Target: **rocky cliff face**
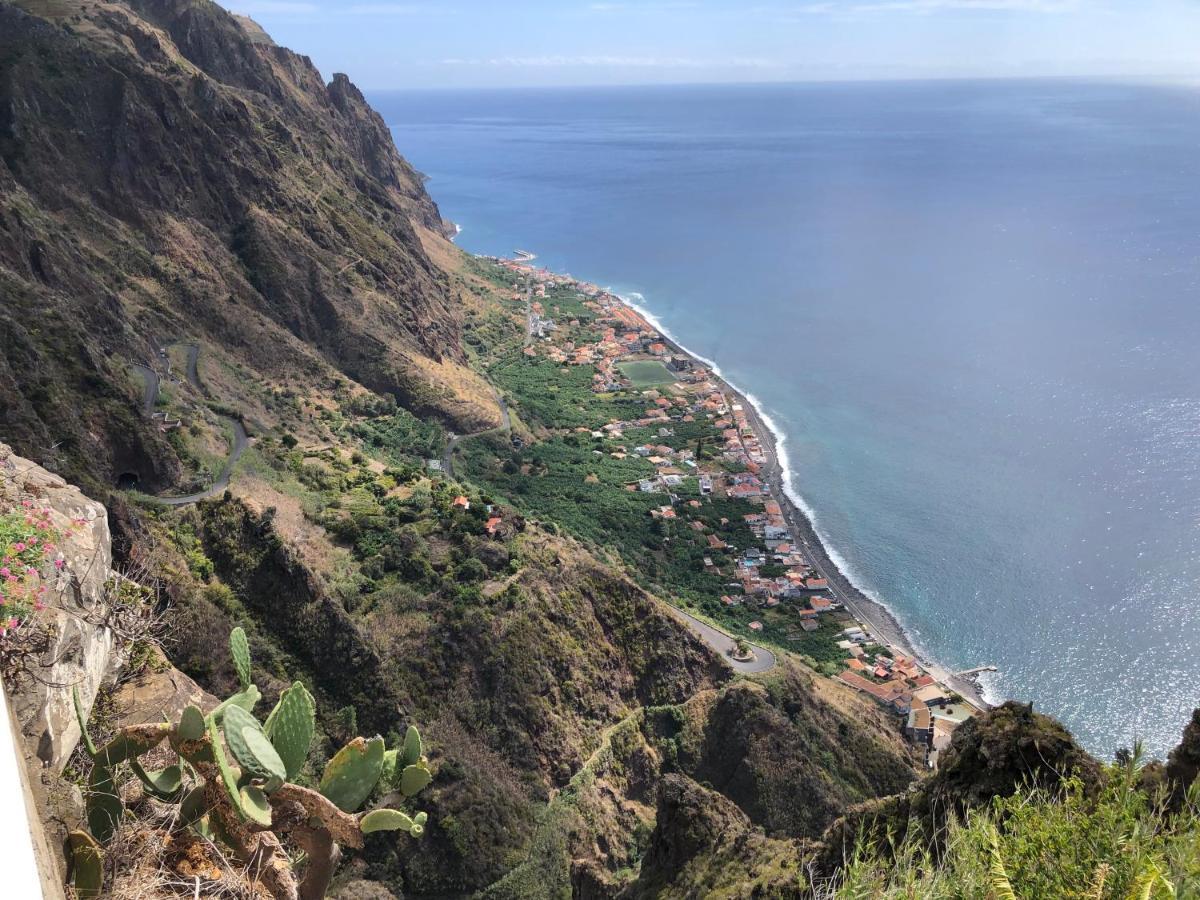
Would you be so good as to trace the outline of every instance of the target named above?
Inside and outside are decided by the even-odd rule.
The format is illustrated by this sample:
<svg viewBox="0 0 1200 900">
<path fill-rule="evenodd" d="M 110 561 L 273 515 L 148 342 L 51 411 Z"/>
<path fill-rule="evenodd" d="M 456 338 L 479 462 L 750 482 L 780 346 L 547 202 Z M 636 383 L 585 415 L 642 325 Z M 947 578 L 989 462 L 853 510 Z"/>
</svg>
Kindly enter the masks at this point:
<svg viewBox="0 0 1200 900">
<path fill-rule="evenodd" d="M 806 896 L 803 866 L 807 846 L 797 842 L 769 839 L 727 798 L 688 779 L 669 774 L 659 786 L 655 827 L 639 878 L 619 895 L 626 900 L 681 898 L 719 895 L 731 898 L 793 900 Z"/>
<path fill-rule="evenodd" d="M 496 413 L 480 410 L 481 383 L 462 366 L 458 306 L 445 274 L 431 262 L 424 246 L 439 241 L 443 224 L 419 177 L 397 153 L 384 123 L 343 74 L 326 85 L 308 59 L 260 39 L 217 5 L 203 0 L 140 0 L 130 3 L 0 2 L 0 294 L 0 343 L 0 415 L 16 448 L 92 483 L 109 482 L 124 468 L 135 469 L 150 487 L 172 482 L 180 464 L 160 432 L 136 414 L 138 388 L 127 363 L 153 358 L 162 342 L 184 338 L 217 344 L 256 381 L 283 383 L 295 375 L 311 381 L 348 380 L 396 397 L 413 410 L 471 424 Z"/>
<path fill-rule="evenodd" d="M 59 478 L 0 443 L 0 515 L 24 516 L 33 510 L 44 511 L 60 537 L 54 556 L 62 561 L 46 564 L 37 580 L 49 589 L 42 595 L 45 608 L 37 616 L 42 640 L 33 647 L 35 654 L 13 653 L 8 677 L 12 705 L 32 763 L 58 774 L 79 741 L 80 733 L 72 702 L 71 687 L 76 688 L 89 709 L 102 682 L 119 668 L 123 661 L 119 634 L 121 626 L 112 567 L 111 538 L 105 508 Z"/>
<path fill-rule="evenodd" d="M 66 869 L 60 848 L 67 831 L 82 819 L 82 798 L 77 788 L 61 775 L 81 736 L 71 692 L 77 692 L 85 710 L 90 710 L 103 683 L 109 682 L 125 663 L 131 637 L 144 611 L 132 608 L 120 588 L 120 578 L 112 569 L 111 539 L 105 508 L 59 478 L 0 443 L 0 518 L 9 534 L 35 519 L 42 526 L 28 532 L 54 544 L 41 563 L 14 588 L 17 563 L 10 559 L 2 561 L 5 583 L 3 618 L 7 633 L 0 648 L 0 666 L 26 769 L 26 780 L 40 820 L 29 824 L 49 896 L 61 896 Z M 13 603 L 28 587 L 41 607 L 30 621 L 12 628 Z M 4 551 L 9 554 L 20 541 L 5 540 Z"/>
</svg>

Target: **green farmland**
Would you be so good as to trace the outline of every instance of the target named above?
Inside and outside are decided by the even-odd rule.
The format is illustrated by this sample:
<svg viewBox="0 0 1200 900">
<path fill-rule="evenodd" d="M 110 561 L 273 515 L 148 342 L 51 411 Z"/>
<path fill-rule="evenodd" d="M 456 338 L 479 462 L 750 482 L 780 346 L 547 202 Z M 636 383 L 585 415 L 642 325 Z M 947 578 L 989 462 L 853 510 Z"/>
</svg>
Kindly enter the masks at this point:
<svg viewBox="0 0 1200 900">
<path fill-rule="evenodd" d="M 638 360 L 619 363 L 618 368 L 625 376 L 629 378 L 634 388 L 646 388 L 654 386 L 672 384 L 677 380 L 676 376 L 669 371 L 664 364 L 657 360 Z"/>
</svg>

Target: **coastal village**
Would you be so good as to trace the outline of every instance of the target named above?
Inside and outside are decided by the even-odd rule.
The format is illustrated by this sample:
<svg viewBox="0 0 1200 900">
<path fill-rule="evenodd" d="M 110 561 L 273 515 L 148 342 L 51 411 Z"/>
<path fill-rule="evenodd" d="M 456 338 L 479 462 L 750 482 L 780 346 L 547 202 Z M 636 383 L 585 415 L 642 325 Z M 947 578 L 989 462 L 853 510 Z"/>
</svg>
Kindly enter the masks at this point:
<svg viewBox="0 0 1200 900">
<path fill-rule="evenodd" d="M 764 639 L 795 652 L 819 671 L 870 697 L 896 716 L 905 736 L 924 751 L 931 768 L 958 726 L 981 711 L 979 706 L 934 677 L 917 659 L 891 648 L 850 608 L 852 604 L 804 550 L 771 483 L 772 447 L 763 445 L 754 411 L 707 367 L 680 349 L 622 299 L 596 285 L 535 267 L 528 257 L 491 260 L 512 274 L 511 301 L 523 305 L 528 329 L 522 354 L 531 360 L 546 359 L 566 369 L 585 367 L 591 371 L 591 389 L 597 396 L 630 391 L 644 400 L 633 415 L 574 430 L 593 440 L 614 460 L 641 459 L 653 469 L 623 488 L 652 498 L 647 515 L 666 526 L 690 530 L 706 549 L 699 566 L 720 585 L 718 615 L 708 616 L 736 637 L 741 654 L 753 653 L 746 639 Z M 742 501 L 740 523 L 725 515 L 715 521 L 703 511 L 716 501 Z M 568 293 L 588 314 L 564 318 L 553 299 Z"/>
</svg>

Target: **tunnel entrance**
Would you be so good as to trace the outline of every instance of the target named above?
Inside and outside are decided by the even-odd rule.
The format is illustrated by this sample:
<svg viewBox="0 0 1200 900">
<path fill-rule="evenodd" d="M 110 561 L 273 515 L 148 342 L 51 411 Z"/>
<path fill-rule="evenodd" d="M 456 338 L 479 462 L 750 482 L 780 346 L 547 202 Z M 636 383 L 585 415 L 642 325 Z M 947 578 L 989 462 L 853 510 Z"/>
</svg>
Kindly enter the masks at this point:
<svg viewBox="0 0 1200 900">
<path fill-rule="evenodd" d="M 139 475 L 135 472 L 125 472 L 120 474 L 117 480 L 117 488 L 123 490 L 134 490 L 138 485 L 140 480 Z"/>
</svg>

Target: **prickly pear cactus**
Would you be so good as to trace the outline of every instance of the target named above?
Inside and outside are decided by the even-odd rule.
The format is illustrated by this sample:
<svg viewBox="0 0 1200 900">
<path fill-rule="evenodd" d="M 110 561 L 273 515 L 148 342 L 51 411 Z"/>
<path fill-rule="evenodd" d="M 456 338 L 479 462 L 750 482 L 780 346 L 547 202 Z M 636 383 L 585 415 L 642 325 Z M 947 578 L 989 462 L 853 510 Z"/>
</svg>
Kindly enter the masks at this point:
<svg viewBox="0 0 1200 900">
<path fill-rule="evenodd" d="M 76 897 L 80 900 L 92 900 L 101 896 L 103 887 L 103 853 L 95 839 L 84 831 L 73 831 L 69 833 L 67 843 L 71 853 L 73 876 L 73 883 Z"/>
<path fill-rule="evenodd" d="M 297 775 L 306 760 L 315 730 L 315 705 L 312 697 L 302 683 L 297 681 L 281 695 L 280 700 L 268 719 L 264 731 L 283 762 L 286 770 L 286 779 L 292 779 Z"/>
<path fill-rule="evenodd" d="M 241 627 L 236 627 L 230 633 L 230 648 L 233 661 L 243 691 L 251 685 L 251 659 L 247 636 Z"/>
<path fill-rule="evenodd" d="M 415 726 L 409 725 L 406 732 L 403 744 L 400 764 L 402 768 L 416 764 L 421 760 L 423 753 L 422 741 L 418 730 Z"/>
<path fill-rule="evenodd" d="M 103 852 L 98 844 L 110 838 L 125 816 L 114 776 L 126 766 L 155 799 L 180 805 L 172 828 L 189 828 L 232 852 L 233 858 L 243 866 L 266 864 L 273 882 L 267 887 L 275 897 L 323 896 L 333 865 L 335 843 L 361 848 L 363 834 L 379 831 L 400 831 L 419 838 L 424 832 L 427 814 L 380 808 L 358 817 L 352 816 L 377 787 L 411 796 L 427 786 L 431 777 L 419 732 L 410 726 L 400 747 L 386 751 L 383 738 L 357 738 L 331 758 L 320 781 L 320 793 L 288 781 L 298 775 L 306 761 L 315 731 L 315 704 L 312 696 L 299 681 L 283 692 L 264 726 L 252 714 L 262 695 L 250 679 L 250 652 L 244 631 L 235 628 L 229 642 L 241 688 L 206 716 L 195 705 L 184 708 L 178 722 L 127 726 L 99 750 L 86 730 L 86 717 L 76 691 L 74 699 L 85 749 L 92 760 L 87 797 L 88 832 L 74 832 L 70 839 L 76 896 L 88 900 L 103 896 Z M 268 833 L 273 825 L 273 801 L 304 810 L 309 827 L 324 831 L 328 853 L 311 859 L 304 872 L 304 885 L 299 885 L 280 835 Z M 157 771 L 146 771 L 139 758 L 166 740 L 182 761 Z"/>
<path fill-rule="evenodd" d="M 111 769 L 94 763 L 89 778 L 86 802 L 86 816 L 89 830 L 99 843 L 107 843 L 120 823 L 124 812 L 123 803 L 117 794 Z"/>
<path fill-rule="evenodd" d="M 384 741 L 380 736 L 368 741 L 360 737 L 352 741 L 340 750 L 328 763 L 320 783 L 320 792 L 345 812 L 353 812 L 365 801 L 378 782 L 383 765 Z"/>
<path fill-rule="evenodd" d="M 204 716 L 196 706 L 188 706 L 182 712 L 177 731 L 180 738 L 189 741 L 200 740 L 205 731 Z"/>
<path fill-rule="evenodd" d="M 401 793 L 406 797 L 414 796 L 426 787 L 432 779 L 430 771 L 424 764 L 420 763 L 405 767 L 401 774 L 400 783 Z"/>
<path fill-rule="evenodd" d="M 394 830 L 407 832 L 414 837 L 420 837 L 424 831 L 424 822 L 418 822 L 413 818 L 398 810 L 390 809 L 377 809 L 364 815 L 360 821 L 360 828 L 364 834 L 387 830 Z"/>
</svg>

